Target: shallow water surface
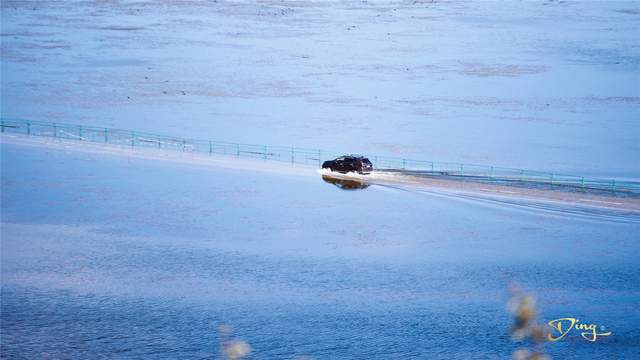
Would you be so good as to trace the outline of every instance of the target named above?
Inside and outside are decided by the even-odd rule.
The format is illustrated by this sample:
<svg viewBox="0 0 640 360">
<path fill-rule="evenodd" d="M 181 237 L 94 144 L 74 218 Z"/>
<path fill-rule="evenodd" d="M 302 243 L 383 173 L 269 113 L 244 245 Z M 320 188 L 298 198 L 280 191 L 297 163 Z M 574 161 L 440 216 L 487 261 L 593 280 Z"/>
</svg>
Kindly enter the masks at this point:
<svg viewBox="0 0 640 360">
<path fill-rule="evenodd" d="M 318 359 L 345 358 L 504 358 L 521 345 L 512 343 L 507 332 L 513 320 L 505 309 L 508 283 L 515 280 L 538 297 L 541 321 L 570 316 L 604 325 L 615 334 L 591 344 L 575 334 L 560 342 L 546 344 L 546 351 L 555 357 L 628 358 L 639 351 L 636 305 L 640 299 L 637 233 L 639 223 L 623 217 L 587 216 L 414 192 L 373 185 L 363 191 L 345 191 L 323 181 L 316 173 L 306 176 L 226 169 L 2 143 L 2 354 L 10 358 L 82 357 L 131 358 L 156 357 L 181 358 L 209 358 L 219 356 L 218 324 L 232 324 L 236 335 L 251 344 L 253 359 L 288 359 L 305 355 Z"/>
</svg>

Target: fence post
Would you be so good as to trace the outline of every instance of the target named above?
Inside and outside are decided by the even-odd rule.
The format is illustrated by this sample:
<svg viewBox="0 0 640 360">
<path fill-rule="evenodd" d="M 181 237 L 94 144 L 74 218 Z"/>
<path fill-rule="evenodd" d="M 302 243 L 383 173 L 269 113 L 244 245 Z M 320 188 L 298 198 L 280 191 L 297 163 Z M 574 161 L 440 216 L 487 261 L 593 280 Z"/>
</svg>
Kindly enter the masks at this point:
<svg viewBox="0 0 640 360">
<path fill-rule="evenodd" d="M 209 141 L 209 153 L 211 154 L 213 151 L 212 147 L 212 143 L 213 142 Z"/>
<path fill-rule="evenodd" d="M 135 144 L 135 132 L 131 132 L 131 147 L 133 148 Z"/>
<path fill-rule="evenodd" d="M 240 153 L 240 144 L 236 144 L 236 155 L 239 159 Z"/>
<path fill-rule="evenodd" d="M 30 135 L 30 121 L 28 120 L 26 121 L 27 125 L 27 135 Z"/>
<path fill-rule="evenodd" d="M 460 164 L 460 175 L 463 176 L 464 176 L 463 164 Z"/>
<path fill-rule="evenodd" d="M 263 159 L 265 159 L 266 161 L 267 157 L 267 147 L 265 144 L 263 147 Z"/>
<path fill-rule="evenodd" d="M 56 123 L 53 123 L 54 137 L 55 138 L 57 138 L 57 127 Z"/>
<path fill-rule="evenodd" d="M 294 164 L 295 162 L 295 149 L 292 145 L 291 150 L 291 164 Z"/>
<path fill-rule="evenodd" d="M 616 183 L 614 178 L 612 181 L 612 183 L 611 188 L 614 193 L 616 192 Z"/>
<path fill-rule="evenodd" d="M 79 126 L 79 141 L 82 141 L 82 126 Z"/>
<path fill-rule="evenodd" d="M 581 177 L 581 186 L 584 190 L 585 185 L 584 181 L 584 177 Z"/>
<path fill-rule="evenodd" d="M 108 131 L 106 127 L 104 130 L 104 142 L 107 143 L 108 143 Z"/>
<path fill-rule="evenodd" d="M 431 172 L 433 176 L 434 173 L 434 161 L 431 161 Z"/>
<path fill-rule="evenodd" d="M 403 163 L 402 168 L 404 171 L 406 168 L 406 160 L 404 159 L 402 159 L 402 165 Z"/>
<path fill-rule="evenodd" d="M 3 133 L 4 133 L 5 129 L 5 122 L 3 118 L 1 121 L 0 119 L 1 123 L 0 126 L 1 130 L 0 132 Z"/>
<path fill-rule="evenodd" d="M 550 184 L 553 185 L 553 180 L 554 176 L 553 172 L 550 177 Z"/>
<path fill-rule="evenodd" d="M 182 151 L 185 152 L 186 150 L 186 141 L 184 138 L 182 141 Z"/>
</svg>

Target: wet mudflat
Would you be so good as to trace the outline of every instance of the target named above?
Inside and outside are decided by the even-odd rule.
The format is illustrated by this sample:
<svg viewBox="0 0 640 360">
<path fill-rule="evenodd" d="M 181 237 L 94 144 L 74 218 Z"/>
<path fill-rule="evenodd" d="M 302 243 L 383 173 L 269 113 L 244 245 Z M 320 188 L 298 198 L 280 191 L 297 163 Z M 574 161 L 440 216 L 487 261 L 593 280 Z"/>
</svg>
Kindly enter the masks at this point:
<svg viewBox="0 0 640 360">
<path fill-rule="evenodd" d="M 314 2 L 146 1 L 124 2 L 82 1 L 2 1 L 2 116 L 110 127 L 232 142 L 320 148 L 335 151 L 498 166 L 590 176 L 638 179 L 638 125 L 640 50 L 637 2 L 529 2 L 525 3 L 436 1 L 390 2 Z"/>
</svg>

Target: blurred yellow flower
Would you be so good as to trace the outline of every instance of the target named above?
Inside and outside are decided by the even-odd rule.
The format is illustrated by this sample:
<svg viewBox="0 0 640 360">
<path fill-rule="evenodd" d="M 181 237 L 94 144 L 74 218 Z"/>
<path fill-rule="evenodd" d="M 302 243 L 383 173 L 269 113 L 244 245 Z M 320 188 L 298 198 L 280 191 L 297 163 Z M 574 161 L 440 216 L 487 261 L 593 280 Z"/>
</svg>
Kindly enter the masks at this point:
<svg viewBox="0 0 640 360">
<path fill-rule="evenodd" d="M 251 349 L 248 343 L 240 340 L 235 340 L 224 344 L 224 352 L 227 358 L 231 360 L 241 359 L 250 353 Z"/>
</svg>

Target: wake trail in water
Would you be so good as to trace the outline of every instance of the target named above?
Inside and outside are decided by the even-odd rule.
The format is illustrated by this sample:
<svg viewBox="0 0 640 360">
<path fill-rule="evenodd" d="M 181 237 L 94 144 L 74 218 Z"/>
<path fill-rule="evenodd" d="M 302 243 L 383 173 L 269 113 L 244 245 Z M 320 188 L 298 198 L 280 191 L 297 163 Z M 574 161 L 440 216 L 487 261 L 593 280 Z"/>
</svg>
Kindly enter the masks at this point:
<svg viewBox="0 0 640 360">
<path fill-rule="evenodd" d="M 490 206 L 508 207 L 522 211 L 534 211 L 538 213 L 542 212 L 551 215 L 578 217 L 587 220 L 601 220 L 608 221 L 640 223 L 640 198 L 627 194 L 618 195 L 600 191 L 576 191 L 571 189 L 518 186 L 511 186 L 507 184 L 493 184 L 432 176 L 417 176 L 411 173 L 405 174 L 399 171 L 375 171 L 367 175 L 352 173 L 342 174 L 323 169 L 317 171 L 323 175 L 367 183 L 377 187 L 394 191 L 408 192 L 417 195 L 425 195 L 443 197 L 484 204 Z"/>
</svg>

